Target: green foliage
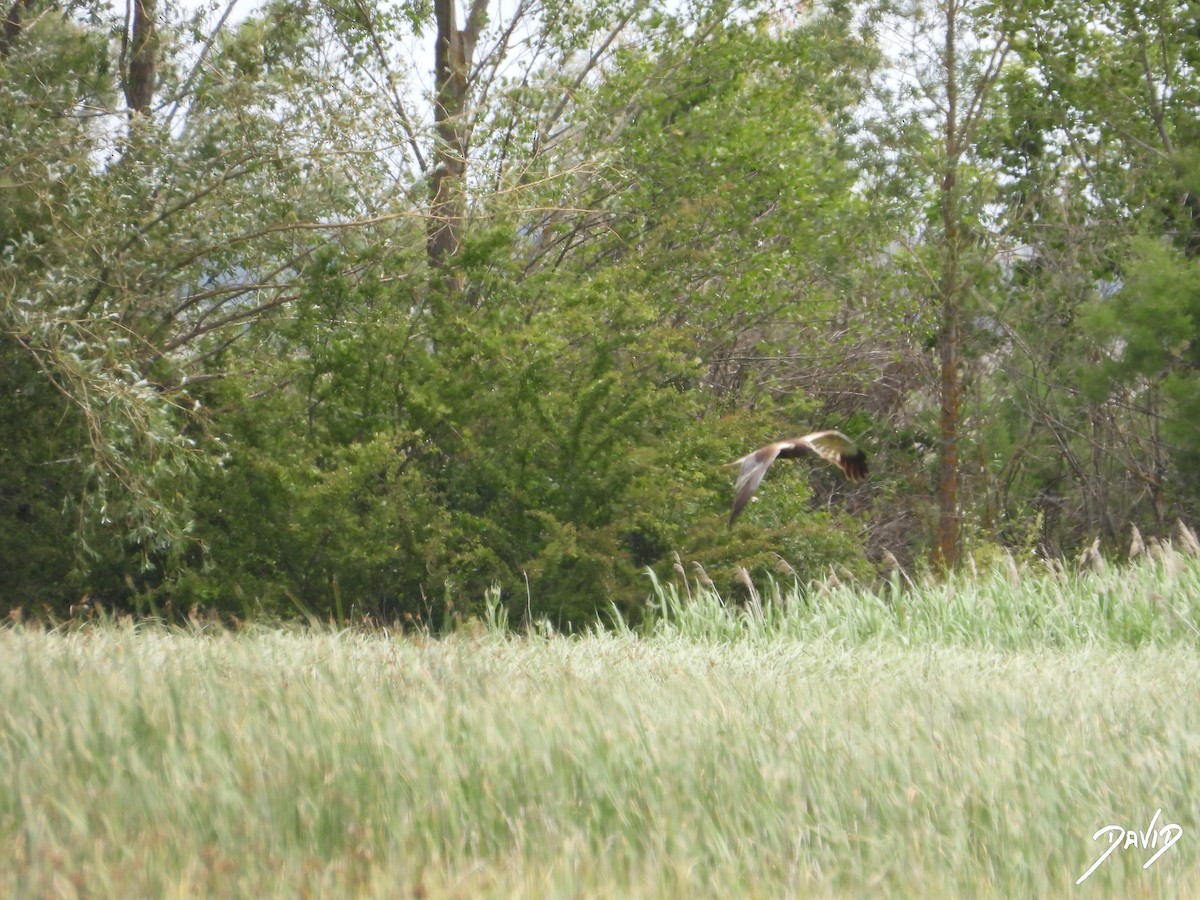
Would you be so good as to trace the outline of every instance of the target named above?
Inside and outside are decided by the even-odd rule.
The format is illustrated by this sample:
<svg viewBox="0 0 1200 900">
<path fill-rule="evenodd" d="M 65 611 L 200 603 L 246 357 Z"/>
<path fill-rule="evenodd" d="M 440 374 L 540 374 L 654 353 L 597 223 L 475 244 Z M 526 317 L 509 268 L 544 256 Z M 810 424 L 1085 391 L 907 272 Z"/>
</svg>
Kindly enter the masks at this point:
<svg viewBox="0 0 1200 900">
<path fill-rule="evenodd" d="M 346 240 L 340 254 L 317 254 L 303 267 L 289 312 L 254 326 L 244 342 L 270 348 L 272 360 L 222 355 L 228 378 L 204 401 L 222 425 L 228 458 L 197 494 L 204 499 L 198 531 L 208 551 L 207 566 L 171 586 L 178 600 L 238 610 L 246 603 L 419 620 L 439 627 L 480 610 L 486 593 L 498 589 L 509 621 L 546 620 L 563 629 L 593 620 L 613 604 L 636 619 L 647 595 L 646 566 L 669 572 L 677 553 L 721 577 L 786 558 L 796 570 L 816 575 L 837 564 L 862 574 L 867 566 L 851 519 L 812 515 L 800 475 L 782 481 L 768 522 L 729 534 L 725 526 L 733 473 L 719 465 L 818 410 L 802 392 L 781 390 L 759 398 L 756 414 L 740 412 L 715 384 L 732 328 L 745 351 L 783 345 L 804 319 L 767 331 L 804 283 L 809 309 L 831 309 L 837 282 L 822 275 L 845 248 L 838 223 L 863 214 L 851 197 L 853 174 L 838 132 L 779 123 L 773 111 L 783 102 L 817 122 L 803 82 L 782 64 L 799 50 L 798 38 L 730 28 L 694 49 L 699 72 L 631 55 L 590 95 L 577 153 L 599 134 L 628 84 L 656 75 L 634 98 L 640 109 L 599 182 L 550 177 L 483 201 L 490 215 L 468 229 L 455 263 L 463 288 L 460 297 L 423 272 L 420 229 L 400 222 L 385 231 L 392 253 L 384 262 L 371 238 Z M 590 212 L 542 212 L 578 186 L 578 209 L 609 208 L 606 221 L 592 222 Z M 720 153 L 705 151 L 701 135 L 720 138 Z M 660 117 L 676 122 L 679 133 L 662 133 Z"/>
<path fill-rule="evenodd" d="M 1034 313 L 1026 339 L 1026 402 L 1070 460 L 1070 468 L 1046 479 L 1058 501 L 1046 514 L 1051 522 L 1063 511 L 1086 519 L 1102 509 L 1106 525 L 1084 527 L 1108 532 L 1111 539 L 1131 521 L 1169 520 L 1172 514 L 1190 515 L 1195 501 L 1194 359 L 1197 234 L 1193 148 L 1200 126 L 1193 13 L 1187 6 L 1130 1 L 1111 4 L 1012 4 L 1007 11 L 1017 29 L 1021 65 L 1010 78 L 1011 108 L 1023 157 L 1020 192 L 1008 203 L 1027 224 L 1022 233 L 1033 253 L 1022 274 L 1024 299 Z M 1059 376 L 1084 389 L 1077 395 L 1049 388 Z M 1062 488 L 1064 477 L 1077 481 L 1078 493 Z M 1080 422 L 1087 422 L 1087 441 L 1079 441 Z"/>
<path fill-rule="evenodd" d="M 343 111 L 307 102 L 335 84 L 314 68 L 291 68 L 316 49 L 304 30 L 277 24 L 266 43 L 257 39 L 262 21 L 249 19 L 231 40 L 204 46 L 184 40 L 191 27 L 165 20 L 159 87 L 173 105 L 160 115 L 132 117 L 118 106 L 119 42 L 111 42 L 104 24 L 81 13 L 78 20 L 49 14 L 32 17 L 6 37 L 0 64 L 0 257 L 0 355 L 7 387 L 0 405 L 7 440 L 0 494 L 18 519 L 3 605 L 51 604 L 59 611 L 84 592 L 112 600 L 160 582 L 195 550 L 191 532 L 198 476 L 220 448 L 211 438 L 196 385 L 216 375 L 208 366 L 214 353 L 243 335 L 248 323 L 292 299 L 289 271 L 327 240 L 304 225 L 345 204 L 346 168 L 309 136 L 345 123 Z M 248 63 L 248 42 L 272 59 Z M 199 51 L 205 64 L 187 72 Z"/>
<path fill-rule="evenodd" d="M 286 610 L 290 593 L 308 609 L 329 610 L 339 591 L 356 614 L 419 619 L 437 627 L 459 613 L 477 613 L 487 589 L 497 584 L 514 622 L 545 618 L 562 627 L 591 620 L 614 603 L 635 619 L 647 591 L 643 567 L 669 568 L 674 552 L 730 575 L 737 564 L 756 569 L 784 557 L 799 571 L 817 575 L 836 563 L 863 574 L 862 552 L 845 527 L 807 509 L 801 474 L 781 475 L 765 527 L 746 524 L 731 538 L 725 527 L 733 472 L 717 464 L 746 445 L 749 429 L 736 421 L 699 418 L 701 396 L 679 386 L 695 379 L 695 360 L 670 352 L 656 332 L 619 336 L 593 317 L 606 309 L 586 292 L 541 299 L 538 319 L 526 325 L 519 316 L 531 300 L 503 284 L 489 285 L 486 303 L 448 329 L 432 326 L 425 336 L 438 352 L 380 322 L 356 343 L 367 307 L 356 305 L 352 330 L 342 333 L 328 314 L 332 284 L 317 277 L 319 335 L 304 320 L 275 331 L 275 341 L 294 333 L 303 343 L 285 344 L 282 364 L 306 393 L 270 394 L 268 401 L 216 395 L 209 400 L 240 439 L 227 439 L 228 461 L 199 494 L 207 498 L 201 531 L 211 558 L 203 600 L 236 610 L 241 596 Z M 381 374 L 371 366 L 383 356 L 397 362 Z"/>
<path fill-rule="evenodd" d="M 228 440 L 229 457 L 216 480 L 200 493 L 213 498 L 203 531 L 224 595 L 236 584 L 251 597 L 291 592 L 308 607 L 329 610 L 335 584 L 358 611 L 389 618 L 402 615 L 440 625 L 448 615 L 476 611 L 488 586 L 497 582 L 522 616 L 528 611 L 564 624 L 589 619 L 615 596 L 632 602 L 638 567 L 677 543 L 687 518 L 669 506 L 671 469 L 659 469 L 650 445 L 688 421 L 688 399 L 673 388 L 648 390 L 634 362 L 650 351 L 637 340 L 601 339 L 588 302 L 567 296 L 551 299 L 535 326 L 521 322 L 527 298 L 502 280 L 486 284 L 487 303 L 448 324 L 397 324 L 395 297 L 384 303 L 374 288 L 338 298 L 337 282 L 313 273 L 313 303 L 299 302 L 295 321 L 273 329 L 283 368 L 304 392 L 271 393 L 268 399 L 215 395 L 209 402 L 226 410 L 239 440 Z M 637 487 L 667 478 L 657 510 L 639 501 Z"/>
<path fill-rule="evenodd" d="M 1136 520 L 1159 532 L 1195 502 L 1197 309 L 1195 50 L 1181 9 L 1016 3 L 962 9 L 961 85 L 995 85 L 984 103 L 962 98 L 968 130 L 953 189 L 940 193 L 946 158 L 931 6 L 906 8 L 919 41 L 934 38 L 917 79 L 898 78 L 875 31 L 897 10 L 839 4 L 803 13 L 751 4 L 546 3 L 488 23 L 481 42 L 496 51 L 470 73 L 461 251 L 437 268 L 426 257 L 432 137 L 410 49 L 430 37 L 428 2 L 363 5 L 282 0 L 234 24 L 163 13 L 157 94 L 145 116 L 121 110 L 120 23 L 101 10 L 30 18 L 0 49 L 0 427 L 0 517 L 15 529 L 0 553 L 8 607 L 47 603 L 60 613 L 83 595 L 179 613 L 197 604 L 230 614 L 409 620 L 447 628 L 469 615 L 573 629 L 616 610 L 631 623 L 644 614 L 653 576 L 687 591 L 704 578 L 728 601 L 751 604 L 763 577 L 808 584 L 828 576 L 867 583 L 888 553 L 908 565 L 930 546 L 938 440 L 939 291 L 949 290 L 961 332 L 960 521 L 978 556 L 1072 550 L 1100 533 L 1113 545 Z M 837 427 L 864 441 L 873 478 L 853 488 L 824 466 L 778 465 L 736 529 L 725 527 L 734 473 L 722 465 L 767 440 L 815 427 Z M 1010 41 L 1002 67 L 990 68 L 991 49 Z"/>
<path fill-rule="evenodd" d="M 1152 381 L 1186 376 L 1200 365 L 1200 349 L 1197 345 L 1196 324 L 1200 315 L 1200 265 L 1158 239 L 1134 241 L 1125 263 L 1119 287 L 1093 304 L 1088 319 L 1089 326 L 1109 348 L 1113 359 L 1105 375 L 1121 379 L 1142 377 Z"/>
<path fill-rule="evenodd" d="M 75 449 L 69 430 L 61 428 L 62 417 L 72 412 L 10 341 L 0 340 L 0 379 L 0 392 L 12 399 L 5 407 L 5 418 L 0 427 L 6 436 L 4 451 L 0 456 L 0 518 L 7 524 L 5 540 L 0 541 L 0 571 L 4 572 L 8 592 L 15 592 L 14 605 L 38 601 L 64 607 L 79 585 L 67 585 L 65 575 L 72 570 L 72 519 L 62 514 L 63 497 L 76 495 L 82 488 L 79 466 L 70 458 Z"/>
<path fill-rule="evenodd" d="M 102 40 L 96 32 L 47 18 L 25 33 L 2 62 L 0 180 L 6 202 L 0 205 L 0 319 L 6 449 L 0 483 L 7 510 L 16 510 L 14 538 L 5 549 L 9 593 L 4 604 L 49 603 L 62 607 L 72 594 L 125 590 L 121 578 L 163 560 L 187 536 L 188 476 L 196 457 L 194 441 L 187 432 L 186 397 L 161 383 L 170 367 L 157 364 L 142 339 L 142 314 L 126 290 L 154 265 L 143 260 L 125 268 L 122 254 L 137 255 L 136 206 L 148 188 L 130 166 L 118 163 L 98 174 L 100 142 L 81 114 L 90 106 L 106 103 L 113 92 Z M 90 582 L 81 577 L 90 569 L 97 576 Z"/>
<path fill-rule="evenodd" d="M 1160 433 L 1178 450 L 1180 488 L 1194 496 L 1200 495 L 1200 481 L 1194 477 L 1191 463 L 1200 452 L 1200 442 L 1193 424 L 1200 415 L 1200 343 L 1197 330 L 1200 319 L 1200 262 L 1162 240 L 1134 240 L 1123 266 L 1119 287 L 1092 302 L 1083 323 L 1106 350 L 1100 365 L 1081 372 L 1081 383 L 1095 400 L 1105 399 L 1124 388 L 1158 398 L 1164 417 Z"/>
</svg>

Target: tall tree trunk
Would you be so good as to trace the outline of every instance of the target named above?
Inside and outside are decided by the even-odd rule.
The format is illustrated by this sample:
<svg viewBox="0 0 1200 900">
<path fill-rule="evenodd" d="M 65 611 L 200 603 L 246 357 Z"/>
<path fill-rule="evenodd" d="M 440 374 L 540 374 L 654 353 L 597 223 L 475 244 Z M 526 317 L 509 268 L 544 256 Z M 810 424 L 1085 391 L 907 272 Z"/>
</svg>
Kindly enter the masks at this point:
<svg viewBox="0 0 1200 900">
<path fill-rule="evenodd" d="M 124 91 L 128 107 L 133 113 L 148 114 L 153 96 L 156 78 L 158 48 L 157 31 L 155 19 L 157 0 L 129 0 L 132 4 L 132 34 L 126 49 L 121 54 L 128 59 L 124 71 Z"/>
<path fill-rule="evenodd" d="M 939 338 L 940 366 L 940 445 L 938 493 L 939 499 L 939 518 L 936 563 L 947 570 L 957 564 L 959 546 L 958 471 L 958 446 L 960 398 L 959 373 L 961 362 L 961 328 L 959 303 L 957 296 L 942 296 L 942 326 Z M 951 273 L 945 273 L 942 278 L 948 282 Z"/>
<path fill-rule="evenodd" d="M 5 17 L 3 28 L 0 32 L 0 58 L 7 57 L 13 45 L 23 30 L 23 14 L 30 5 L 31 0 L 15 0 Z"/>
<path fill-rule="evenodd" d="M 458 29 L 456 19 L 455 0 L 433 0 L 437 30 L 435 49 L 435 99 L 434 110 L 435 132 L 434 169 L 431 180 L 430 220 L 427 241 L 427 253 L 430 264 L 436 269 L 447 270 L 461 247 L 461 231 L 466 212 L 465 184 L 469 133 L 467 105 L 471 83 L 471 70 L 476 42 L 486 19 L 487 0 L 472 0 L 465 29 Z M 462 289 L 461 278 L 451 274 L 451 290 Z"/>
<path fill-rule="evenodd" d="M 957 0 L 946 0 L 945 64 L 947 76 L 944 140 L 945 166 L 940 183 L 940 203 L 943 228 L 943 257 L 940 286 L 941 328 L 939 339 L 940 373 L 940 410 L 939 517 L 936 562 L 946 570 L 957 564 L 959 547 L 958 464 L 959 411 L 960 403 L 959 377 L 961 361 L 961 303 L 959 206 L 957 188 L 958 164 L 962 148 L 958 119 L 958 78 L 956 36 L 958 7 Z"/>
</svg>

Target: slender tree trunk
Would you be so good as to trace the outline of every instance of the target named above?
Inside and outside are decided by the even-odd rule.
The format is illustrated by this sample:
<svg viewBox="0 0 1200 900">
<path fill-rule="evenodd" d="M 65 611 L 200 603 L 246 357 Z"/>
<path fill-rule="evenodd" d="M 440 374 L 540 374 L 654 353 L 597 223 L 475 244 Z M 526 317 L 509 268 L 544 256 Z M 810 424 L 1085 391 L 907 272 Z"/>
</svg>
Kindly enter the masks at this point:
<svg viewBox="0 0 1200 900">
<path fill-rule="evenodd" d="M 435 49 L 435 98 L 434 111 L 435 133 L 434 166 L 431 181 L 430 221 L 427 240 L 427 253 L 430 264 L 436 269 L 447 270 L 460 249 L 462 225 L 466 212 L 465 182 L 468 154 L 468 102 L 475 45 L 486 18 L 487 0 L 472 0 L 465 28 L 459 30 L 456 19 L 455 0 L 435 0 L 434 7 L 437 30 Z M 451 274 L 451 289 L 461 289 L 461 279 Z"/>
<path fill-rule="evenodd" d="M 960 313 L 957 298 L 943 297 L 942 328 L 940 336 L 940 450 L 938 494 L 939 498 L 939 519 L 936 561 L 940 567 L 948 569 L 957 564 L 959 545 L 958 472 L 958 442 L 960 397 L 959 374 L 961 359 L 961 332 Z"/>
<path fill-rule="evenodd" d="M 30 0 L 15 0 L 6 15 L 3 24 L 3 28 L 0 32 L 0 58 L 7 57 L 13 45 L 23 30 L 23 14 L 30 4 Z"/>
<path fill-rule="evenodd" d="M 957 0 L 946 0 L 945 68 L 947 75 L 946 114 L 944 136 L 945 165 L 940 186 L 940 202 L 943 227 L 943 260 L 940 285 L 941 329 L 939 340 L 940 372 L 940 415 L 939 520 L 935 562 L 947 570 L 956 565 L 959 551 L 958 454 L 960 392 L 959 377 L 961 361 L 961 317 L 960 238 L 957 187 L 957 171 L 961 150 L 958 117 L 958 81 L 956 44 Z"/>
<path fill-rule="evenodd" d="M 157 31 L 155 19 L 157 0 L 130 0 L 133 6 L 132 19 L 132 33 L 128 47 L 128 58 L 124 73 L 124 91 L 128 107 L 133 113 L 148 114 L 152 101 L 156 78 L 158 48 Z"/>
</svg>

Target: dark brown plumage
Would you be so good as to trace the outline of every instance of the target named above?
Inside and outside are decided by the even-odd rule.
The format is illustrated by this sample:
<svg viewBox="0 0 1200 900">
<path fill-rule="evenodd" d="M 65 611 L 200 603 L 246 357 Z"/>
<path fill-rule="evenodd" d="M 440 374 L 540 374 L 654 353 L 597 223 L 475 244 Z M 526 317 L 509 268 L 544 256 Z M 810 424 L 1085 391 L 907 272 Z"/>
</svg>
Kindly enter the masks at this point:
<svg viewBox="0 0 1200 900">
<path fill-rule="evenodd" d="M 857 483 L 865 479 L 868 473 L 866 455 L 847 437 L 838 431 L 827 430 L 812 433 L 801 437 L 778 441 L 760 448 L 729 465 L 741 466 L 735 486 L 735 497 L 729 525 L 733 524 L 762 480 L 773 461 L 777 458 L 819 457 L 837 466 L 850 481 Z"/>
</svg>

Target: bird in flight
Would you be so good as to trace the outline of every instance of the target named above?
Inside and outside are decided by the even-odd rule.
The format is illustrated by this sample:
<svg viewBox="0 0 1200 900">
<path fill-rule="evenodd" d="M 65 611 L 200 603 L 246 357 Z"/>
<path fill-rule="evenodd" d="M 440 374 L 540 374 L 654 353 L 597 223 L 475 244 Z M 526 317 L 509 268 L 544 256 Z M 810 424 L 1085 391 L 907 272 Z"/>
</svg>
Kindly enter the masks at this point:
<svg viewBox="0 0 1200 900">
<path fill-rule="evenodd" d="M 735 497 L 729 527 L 733 524 L 762 480 L 775 458 L 819 457 L 837 466 L 851 482 L 861 482 L 868 474 L 866 455 L 846 436 L 838 431 L 827 430 L 812 433 L 801 437 L 783 440 L 766 445 L 730 464 L 741 467 L 735 486 Z"/>
</svg>

